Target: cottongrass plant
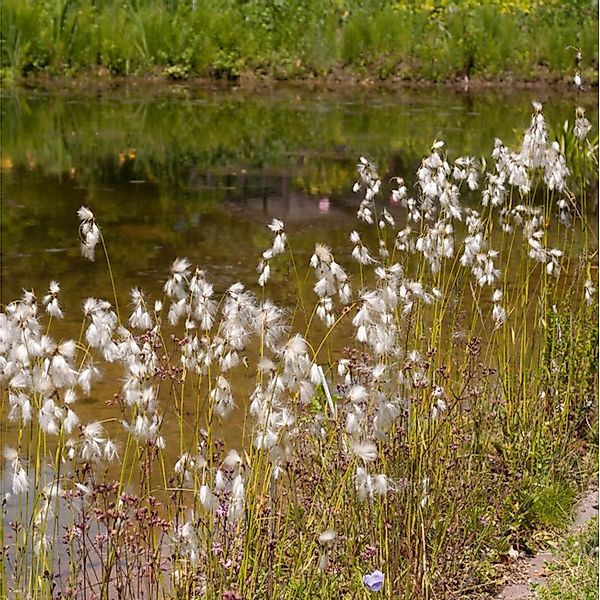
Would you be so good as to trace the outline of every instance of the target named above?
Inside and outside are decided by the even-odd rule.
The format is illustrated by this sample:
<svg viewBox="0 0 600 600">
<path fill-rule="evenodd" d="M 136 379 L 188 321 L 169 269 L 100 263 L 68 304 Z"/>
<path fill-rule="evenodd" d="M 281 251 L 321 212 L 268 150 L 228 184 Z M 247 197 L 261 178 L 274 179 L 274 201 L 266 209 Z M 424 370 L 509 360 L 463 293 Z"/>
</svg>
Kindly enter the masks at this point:
<svg viewBox="0 0 600 600">
<path fill-rule="evenodd" d="M 0 596 L 19 598 L 362 598 L 377 593 L 389 598 L 450 598 L 493 589 L 501 564 L 530 548 L 533 531 L 543 527 L 585 479 L 594 450 L 597 387 L 596 272 L 597 241 L 588 225 L 586 188 L 571 190 L 570 172 L 560 145 L 552 140 L 540 105 L 536 103 L 530 125 L 516 151 L 495 140 L 489 166 L 465 156 L 451 160 L 441 140 L 422 161 L 412 192 L 399 177 L 391 180 L 389 198 L 375 166 L 363 157 L 357 166 L 358 228 L 349 235 L 348 256 L 339 261 L 325 244 L 317 244 L 307 266 L 296 263 L 283 222 L 275 218 L 268 226 L 274 238 L 259 260 L 257 284 L 250 289 L 239 283 L 217 292 L 206 273 L 182 257 L 174 261 L 161 298 L 152 301 L 138 288 L 131 289 L 131 314 L 126 321 L 107 299 L 87 298 L 79 339 L 60 341 L 51 337 L 52 321 L 63 318 L 59 284 L 53 281 L 41 301 L 29 290 L 0 312 L 0 379 L 2 386 L 2 417 L 10 424 L 12 445 L 4 446 Z M 116 373 L 113 419 L 83 423 L 76 407 L 104 377 Z M 288 261 L 297 287 L 297 306 L 279 307 L 267 297 L 275 265 Z M 79 209 L 82 255 L 93 260 L 98 242 L 109 259 L 99 223 L 90 208 Z M 579 109 L 573 131 L 588 162 L 598 156 L 587 138 L 591 126 Z M 231 418 L 243 425 L 241 437 L 232 443 L 222 432 Z"/>
</svg>

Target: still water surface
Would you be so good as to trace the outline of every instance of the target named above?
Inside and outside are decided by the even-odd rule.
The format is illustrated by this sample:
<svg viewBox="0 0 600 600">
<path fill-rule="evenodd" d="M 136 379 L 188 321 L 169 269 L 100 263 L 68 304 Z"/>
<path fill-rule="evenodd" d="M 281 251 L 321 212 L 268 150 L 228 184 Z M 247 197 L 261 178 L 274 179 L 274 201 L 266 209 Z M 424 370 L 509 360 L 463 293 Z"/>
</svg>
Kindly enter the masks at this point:
<svg viewBox="0 0 600 600">
<path fill-rule="evenodd" d="M 52 324 L 55 337 L 78 336 L 82 301 L 88 296 L 111 298 L 110 282 L 101 252 L 95 264 L 80 257 L 76 210 L 87 204 L 98 218 L 108 245 L 121 306 L 127 307 L 129 288 L 139 286 L 153 298 L 162 297 L 161 289 L 174 257 L 185 256 L 205 270 L 219 292 L 238 280 L 256 290 L 256 266 L 261 252 L 270 246 L 271 237 L 265 226 L 274 216 L 284 220 L 298 263 L 306 264 L 317 240 L 327 243 L 339 257 L 349 256 L 348 234 L 354 227 L 358 199 L 352 192 L 357 158 L 362 154 L 377 162 L 384 182 L 396 174 L 411 182 L 420 160 L 435 139 L 445 139 L 450 159 L 465 154 L 488 157 L 497 136 L 510 146 L 515 144 L 528 124 L 532 100 L 543 100 L 548 124 L 557 131 L 566 119 L 573 120 L 575 105 L 584 105 L 593 124 L 597 121 L 596 97 L 561 97 L 538 92 L 470 93 L 428 90 L 397 93 L 351 92 L 335 94 L 286 88 L 252 96 L 239 90 L 193 91 L 175 87 L 170 92 L 154 93 L 150 90 L 122 90 L 97 96 L 23 91 L 2 97 L 2 247 L 1 302 L 6 303 L 18 297 L 22 288 L 33 289 L 41 296 L 52 278 L 60 282 L 65 321 Z M 110 415 L 105 402 L 119 387 L 113 379 L 113 387 L 95 391 L 95 396 L 77 405 L 82 422 Z M 293 304 L 293 292 L 282 284 L 287 274 L 281 272 L 268 292 L 278 300 Z M 168 436 L 169 420 L 163 425 Z"/>
</svg>

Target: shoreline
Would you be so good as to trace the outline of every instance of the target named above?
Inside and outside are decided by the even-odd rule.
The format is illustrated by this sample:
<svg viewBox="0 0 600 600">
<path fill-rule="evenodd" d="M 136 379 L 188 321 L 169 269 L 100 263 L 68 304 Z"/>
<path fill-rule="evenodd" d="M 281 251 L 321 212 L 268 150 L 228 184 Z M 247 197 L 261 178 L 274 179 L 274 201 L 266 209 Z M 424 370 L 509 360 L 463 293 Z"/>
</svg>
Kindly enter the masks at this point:
<svg viewBox="0 0 600 600">
<path fill-rule="evenodd" d="M 598 77 L 580 89 L 576 88 L 571 79 L 566 77 L 558 78 L 543 77 L 535 79 L 486 79 L 480 78 L 466 79 L 448 79 L 440 81 L 405 79 L 397 76 L 384 79 L 372 78 L 362 78 L 357 75 L 345 72 L 336 72 L 323 76 L 286 79 L 246 72 L 233 80 L 204 76 L 191 77 L 184 79 L 173 79 L 161 74 L 133 75 L 112 75 L 102 68 L 95 72 L 85 73 L 74 77 L 35 75 L 13 81 L 4 79 L 1 86 L 4 92 L 14 89 L 24 89 L 28 90 L 99 93 L 129 89 L 155 87 L 157 92 L 177 92 L 183 89 L 191 91 L 218 91 L 269 92 L 283 89 L 313 92 L 336 93 L 353 92 L 374 93 L 407 92 L 422 90 L 445 90 L 458 93 L 486 92 L 509 93 L 516 91 L 538 91 L 548 94 L 598 96 Z"/>
<path fill-rule="evenodd" d="M 545 545 L 531 556 L 520 556 L 512 567 L 512 572 L 506 573 L 506 580 L 494 596 L 495 600 L 524 600 L 536 598 L 536 586 L 547 586 L 549 571 L 548 567 L 558 560 L 557 547 L 557 541 L 570 535 L 574 535 L 581 531 L 593 518 L 598 516 L 598 483 L 595 479 L 580 496 L 572 509 L 572 522 L 564 531 L 554 534 L 550 541 L 555 543 Z"/>
</svg>

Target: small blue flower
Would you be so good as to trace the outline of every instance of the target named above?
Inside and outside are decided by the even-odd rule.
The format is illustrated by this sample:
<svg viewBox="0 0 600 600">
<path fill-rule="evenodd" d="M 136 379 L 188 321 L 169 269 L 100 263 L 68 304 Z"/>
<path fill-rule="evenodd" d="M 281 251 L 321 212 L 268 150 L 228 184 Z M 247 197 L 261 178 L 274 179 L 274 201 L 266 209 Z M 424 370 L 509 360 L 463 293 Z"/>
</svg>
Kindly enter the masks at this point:
<svg viewBox="0 0 600 600">
<path fill-rule="evenodd" d="M 371 591 L 377 592 L 381 590 L 383 585 L 384 575 L 380 570 L 376 570 L 371 573 L 363 576 L 363 581 L 366 587 Z"/>
</svg>

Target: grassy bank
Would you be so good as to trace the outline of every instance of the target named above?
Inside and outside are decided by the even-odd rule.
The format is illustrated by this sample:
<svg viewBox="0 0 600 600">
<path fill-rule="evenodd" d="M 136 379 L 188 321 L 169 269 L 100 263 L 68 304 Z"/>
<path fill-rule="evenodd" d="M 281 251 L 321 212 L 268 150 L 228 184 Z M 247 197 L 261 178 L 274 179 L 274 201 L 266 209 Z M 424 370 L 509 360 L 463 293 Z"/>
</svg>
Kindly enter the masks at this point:
<svg viewBox="0 0 600 600">
<path fill-rule="evenodd" d="M 571 139 L 566 156 L 551 135 L 538 104 L 519 146 L 511 150 L 498 140 L 486 165 L 469 156 L 451 160 L 442 141 L 435 141 L 422 161 L 410 192 L 399 178 L 388 196 L 373 164 L 361 156 L 355 188 L 358 220 L 345 256 L 334 256 L 325 244 L 316 244 L 313 256 L 298 256 L 283 222 L 273 218 L 252 284 L 218 288 L 210 283 L 210 263 L 195 269 L 186 259 L 176 259 L 155 300 L 132 288 L 130 308 L 118 303 L 101 211 L 79 208 L 79 243 L 84 259 L 96 260 L 96 278 L 105 282 L 106 300 L 85 299 L 79 332 L 69 341 L 55 335 L 62 317 L 60 284 L 52 281 L 45 296 L 26 292 L 0 312 L 0 372 L 3 445 L 0 596 L 19 598 L 193 598 L 369 598 L 374 592 L 391 599 L 463 598 L 494 586 L 495 566 L 526 550 L 535 530 L 562 527 L 568 519 L 577 490 L 597 468 L 598 363 L 597 240 L 588 220 L 587 187 L 565 160 L 571 156 L 597 165 L 597 148 L 588 139 L 591 126 L 581 112 L 565 133 Z M 78 404 L 94 400 L 101 377 L 111 383 L 115 393 L 98 399 L 112 408 L 111 418 L 85 423 L 78 415 Z M 231 440 L 220 433 L 229 420 L 237 421 L 241 439 Z M 278 306 L 269 299 L 274 290 L 289 290 L 290 305 Z"/>
<path fill-rule="evenodd" d="M 598 51 L 598 26 L 597 3 L 589 0 L 567 1 L 492 0 L 483 4 L 469 0 L 431 2 L 338 0 L 329 3 L 316 0 L 125 0 L 2 0 L 1 63 L 4 76 L 13 80 L 32 74 L 71 76 L 86 73 L 159 75 L 174 79 L 202 76 L 234 79 L 247 72 L 283 79 L 313 77 L 339 72 L 350 77 L 440 81 L 468 76 L 485 79 L 560 79 L 575 76 L 575 47 L 581 50 L 583 59 L 579 67 L 587 81 L 597 81 Z"/>
<path fill-rule="evenodd" d="M 546 584 L 539 589 L 538 596 L 541 600 L 593 600 L 598 598 L 598 521 L 596 517 L 580 532 L 570 536 L 561 544 L 558 550 L 559 559 L 550 568 L 550 575 Z"/>
</svg>

